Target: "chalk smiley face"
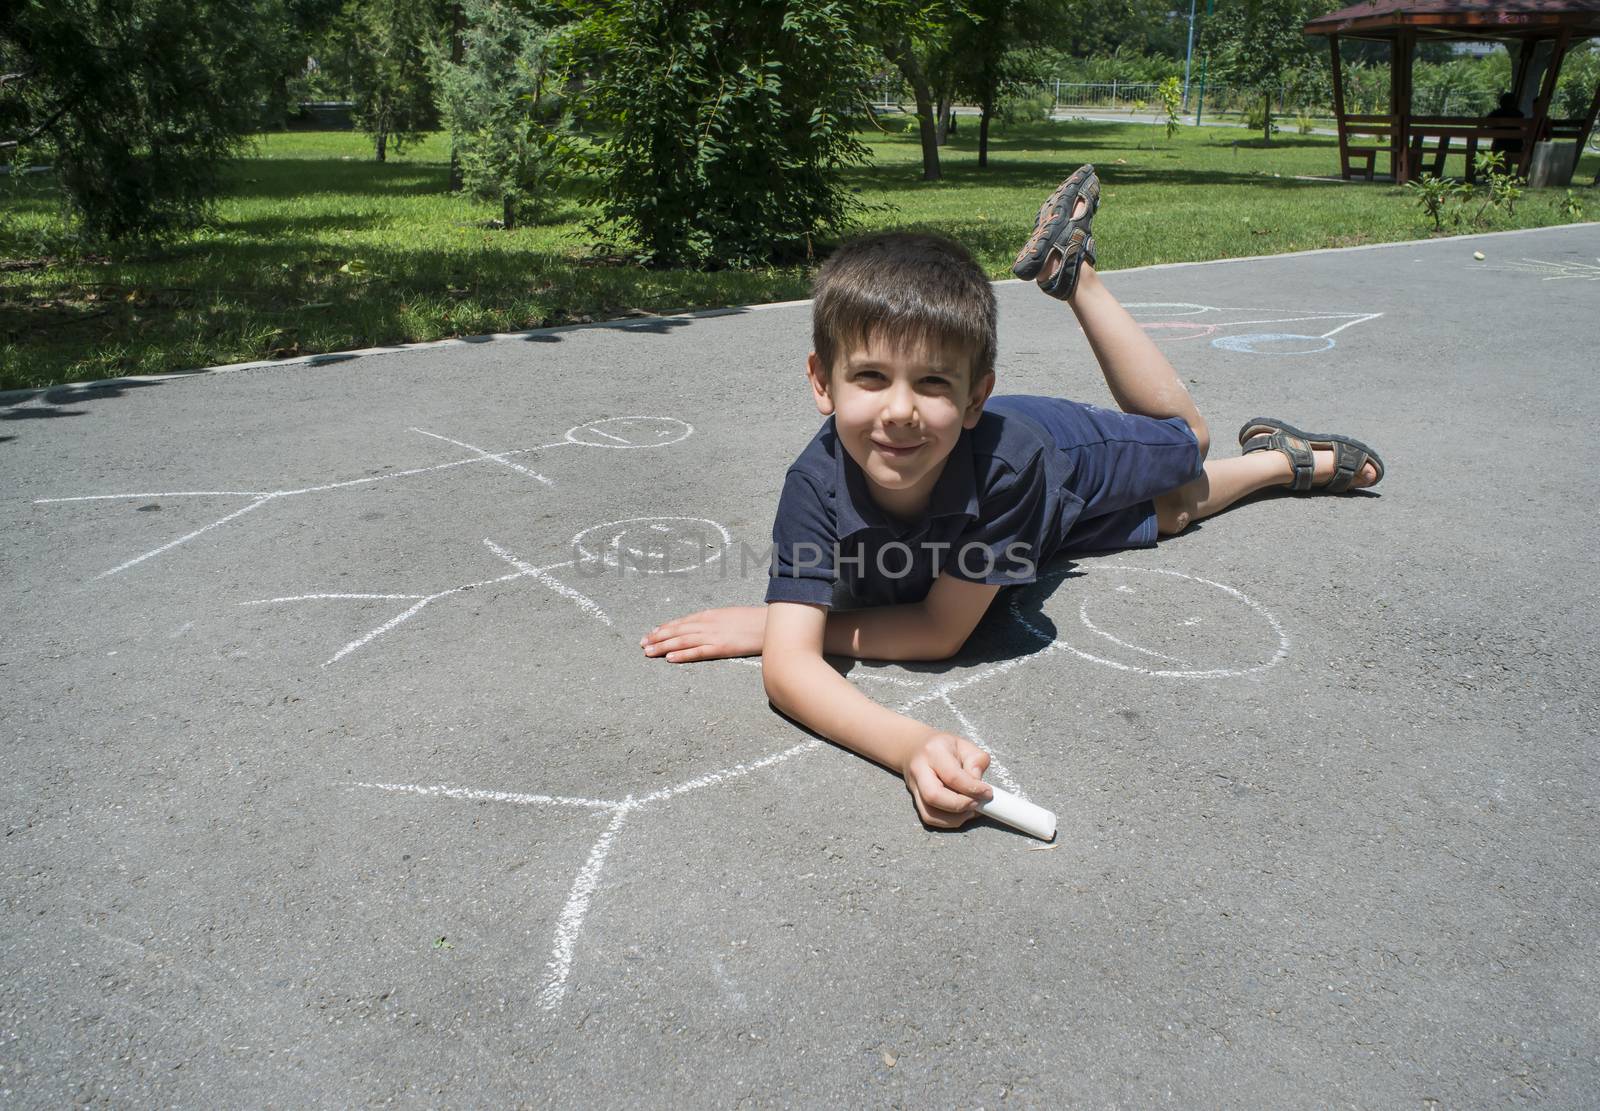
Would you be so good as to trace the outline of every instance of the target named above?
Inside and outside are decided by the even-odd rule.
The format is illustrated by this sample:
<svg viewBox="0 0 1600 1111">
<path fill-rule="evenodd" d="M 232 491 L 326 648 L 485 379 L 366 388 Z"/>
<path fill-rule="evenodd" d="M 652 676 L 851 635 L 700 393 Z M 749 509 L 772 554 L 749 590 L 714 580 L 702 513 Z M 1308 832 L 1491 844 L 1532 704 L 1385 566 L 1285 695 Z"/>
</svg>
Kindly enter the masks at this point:
<svg viewBox="0 0 1600 1111">
<path fill-rule="evenodd" d="M 623 416 L 593 420 L 570 428 L 564 436 L 568 442 L 585 446 L 619 449 L 635 449 L 667 446 L 679 442 L 693 434 L 693 427 L 686 422 L 672 417 L 648 416 Z"/>
<path fill-rule="evenodd" d="M 649 574 L 676 574 L 696 570 L 722 559 L 733 538 L 721 524 L 706 518 L 679 516 L 652 516 L 620 520 L 590 527 L 573 537 L 573 546 L 578 556 L 578 571 L 596 572 L 600 567 L 638 571 Z"/>
<path fill-rule="evenodd" d="M 1268 670 L 1288 654 L 1289 640 L 1278 618 L 1235 587 L 1178 571 L 1113 564 L 1095 566 L 1093 575 L 1069 580 L 1082 586 L 1054 591 L 1041 608 L 1056 623 L 1056 636 L 1022 611 L 1022 595 L 1012 599 L 1011 612 L 1025 628 L 1087 661 L 1120 670 L 1164 678 L 1199 679 L 1239 677 Z M 1151 624 L 1152 615 L 1161 619 L 1137 635 L 1129 630 Z"/>
</svg>

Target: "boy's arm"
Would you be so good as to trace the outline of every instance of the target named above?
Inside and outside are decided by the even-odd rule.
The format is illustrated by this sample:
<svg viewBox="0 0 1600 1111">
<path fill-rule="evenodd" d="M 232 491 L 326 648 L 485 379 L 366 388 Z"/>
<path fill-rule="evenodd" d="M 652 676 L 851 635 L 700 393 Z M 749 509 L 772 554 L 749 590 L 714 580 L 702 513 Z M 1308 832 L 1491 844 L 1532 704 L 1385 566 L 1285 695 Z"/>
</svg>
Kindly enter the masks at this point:
<svg viewBox="0 0 1600 1111">
<path fill-rule="evenodd" d="M 873 660 L 931 660 L 948 658 L 961 648 L 1001 587 L 972 583 L 943 573 L 922 602 L 826 614 L 823 652 Z M 697 612 L 654 628 L 640 642 L 648 656 L 662 656 L 673 663 L 762 654 L 769 607 L 735 607 Z"/>
<path fill-rule="evenodd" d="M 820 607 L 796 603 L 775 602 L 768 605 L 763 658 L 763 678 L 767 694 L 774 707 L 820 734 L 904 776 L 921 819 L 930 826 L 957 828 L 975 816 L 977 804 L 992 797 L 993 791 L 980 779 L 989 762 L 987 754 L 966 739 L 942 732 L 874 703 L 825 662 L 822 655 L 828 613 Z"/>
</svg>

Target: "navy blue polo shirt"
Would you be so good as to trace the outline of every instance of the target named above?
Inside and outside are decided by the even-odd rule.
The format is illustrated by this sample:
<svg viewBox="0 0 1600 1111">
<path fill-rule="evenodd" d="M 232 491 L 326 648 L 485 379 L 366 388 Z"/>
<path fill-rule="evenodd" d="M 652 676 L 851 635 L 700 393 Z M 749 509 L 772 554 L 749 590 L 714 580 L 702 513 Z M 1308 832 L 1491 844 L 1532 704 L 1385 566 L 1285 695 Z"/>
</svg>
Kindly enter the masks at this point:
<svg viewBox="0 0 1600 1111">
<path fill-rule="evenodd" d="M 1152 497 L 1190 481 L 1200 470 L 1198 446 L 1186 423 L 1177 418 L 1157 420 L 1056 398 L 1011 396 L 990 398 L 976 427 L 962 432 L 918 520 L 902 523 L 872 501 L 865 477 L 838 441 L 831 416 L 788 470 L 773 529 L 774 549 L 766 600 L 830 605 L 837 585 L 863 606 L 922 601 L 941 572 L 975 583 L 1015 586 L 1035 581 L 1041 565 L 1060 553 L 1153 545 L 1157 532 Z"/>
</svg>

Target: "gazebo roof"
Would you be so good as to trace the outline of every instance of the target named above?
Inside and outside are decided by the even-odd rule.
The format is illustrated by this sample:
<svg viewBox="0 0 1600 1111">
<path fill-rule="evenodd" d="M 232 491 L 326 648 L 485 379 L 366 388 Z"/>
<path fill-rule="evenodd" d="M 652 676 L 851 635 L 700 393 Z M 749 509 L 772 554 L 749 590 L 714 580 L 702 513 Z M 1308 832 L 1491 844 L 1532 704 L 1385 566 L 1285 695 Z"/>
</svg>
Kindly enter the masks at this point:
<svg viewBox="0 0 1600 1111">
<path fill-rule="evenodd" d="M 1600 35 L 1600 0 L 1431 0 L 1368 0 L 1309 21 L 1304 28 L 1305 34 L 1336 34 L 1362 38 L 1390 38 L 1405 30 L 1417 32 L 1418 38 L 1463 40 L 1554 37 L 1565 27 L 1574 38 Z"/>
</svg>

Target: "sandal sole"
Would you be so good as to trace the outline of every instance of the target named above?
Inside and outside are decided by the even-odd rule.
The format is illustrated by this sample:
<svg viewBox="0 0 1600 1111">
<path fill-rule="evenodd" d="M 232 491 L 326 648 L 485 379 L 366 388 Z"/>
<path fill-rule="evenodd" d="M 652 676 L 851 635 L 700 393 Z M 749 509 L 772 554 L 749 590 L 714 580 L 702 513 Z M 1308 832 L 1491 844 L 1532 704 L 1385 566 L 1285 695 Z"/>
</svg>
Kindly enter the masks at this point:
<svg viewBox="0 0 1600 1111">
<path fill-rule="evenodd" d="M 1018 253 L 1012 267 L 1012 274 L 1024 280 L 1034 279 L 1042 270 L 1049 255 L 1049 247 L 1056 238 L 1063 224 L 1070 222 L 1077 198 L 1089 181 L 1096 178 L 1093 164 L 1085 164 L 1068 177 L 1041 205 L 1036 218 L 1035 227 L 1029 239 Z M 1092 209 L 1085 217 L 1093 217 Z"/>
</svg>

